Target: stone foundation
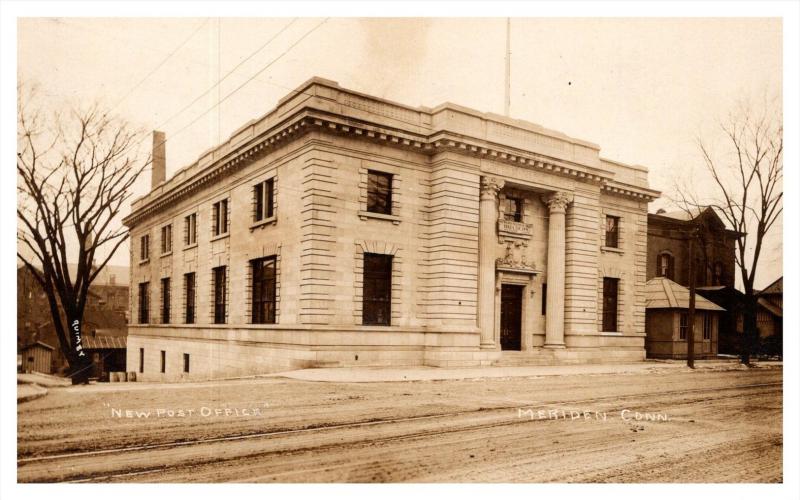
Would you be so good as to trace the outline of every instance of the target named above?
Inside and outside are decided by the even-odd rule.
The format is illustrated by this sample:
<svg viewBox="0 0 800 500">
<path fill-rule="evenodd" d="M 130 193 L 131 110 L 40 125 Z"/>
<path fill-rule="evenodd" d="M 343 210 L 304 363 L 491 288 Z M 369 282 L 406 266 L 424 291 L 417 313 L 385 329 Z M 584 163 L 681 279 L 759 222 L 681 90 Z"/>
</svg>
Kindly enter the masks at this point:
<svg viewBox="0 0 800 500">
<path fill-rule="evenodd" d="M 526 351 L 506 351 L 481 349 L 479 332 L 446 332 L 428 333 L 417 331 L 306 330 L 279 328 L 269 330 L 248 328 L 191 328 L 192 337 L 184 336 L 188 328 L 133 327 L 128 337 L 127 362 L 128 370 L 137 372 L 135 379 L 139 381 L 179 381 L 220 379 L 265 374 L 298 369 L 332 367 L 396 367 L 427 366 L 448 368 L 490 366 L 523 366 L 592 363 L 620 363 L 644 361 L 645 355 L 641 337 L 615 337 L 603 347 L 569 347 L 562 349 L 534 347 Z M 184 354 L 189 354 L 189 373 L 184 372 Z M 140 349 L 144 349 L 144 371 L 140 373 Z M 161 351 L 165 352 L 165 371 L 161 373 Z"/>
</svg>

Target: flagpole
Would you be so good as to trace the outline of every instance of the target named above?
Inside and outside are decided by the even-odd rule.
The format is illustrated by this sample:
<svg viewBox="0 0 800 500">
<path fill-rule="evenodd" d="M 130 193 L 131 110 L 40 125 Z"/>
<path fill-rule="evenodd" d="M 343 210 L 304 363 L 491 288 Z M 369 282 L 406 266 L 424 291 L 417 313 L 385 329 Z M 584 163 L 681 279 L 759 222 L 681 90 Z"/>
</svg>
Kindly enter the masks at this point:
<svg viewBox="0 0 800 500">
<path fill-rule="evenodd" d="M 506 21 L 506 43 L 505 66 L 505 88 L 504 111 L 505 116 L 510 116 L 510 88 L 511 66 L 511 56 L 510 33 L 510 16 Z"/>
</svg>

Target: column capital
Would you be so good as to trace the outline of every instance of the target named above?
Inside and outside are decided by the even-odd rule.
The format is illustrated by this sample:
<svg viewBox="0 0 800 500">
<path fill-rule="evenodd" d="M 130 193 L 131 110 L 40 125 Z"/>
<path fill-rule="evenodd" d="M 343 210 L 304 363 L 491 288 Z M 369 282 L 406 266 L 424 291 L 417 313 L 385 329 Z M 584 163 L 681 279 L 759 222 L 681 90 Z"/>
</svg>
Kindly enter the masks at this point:
<svg viewBox="0 0 800 500">
<path fill-rule="evenodd" d="M 489 199 L 494 200 L 499 192 L 504 186 L 504 180 L 493 177 L 481 177 L 481 199 Z"/>
<path fill-rule="evenodd" d="M 542 197 L 543 202 L 548 205 L 551 213 L 563 213 L 566 211 L 567 205 L 573 201 L 573 196 L 571 193 L 563 191 L 558 191 Z"/>
</svg>

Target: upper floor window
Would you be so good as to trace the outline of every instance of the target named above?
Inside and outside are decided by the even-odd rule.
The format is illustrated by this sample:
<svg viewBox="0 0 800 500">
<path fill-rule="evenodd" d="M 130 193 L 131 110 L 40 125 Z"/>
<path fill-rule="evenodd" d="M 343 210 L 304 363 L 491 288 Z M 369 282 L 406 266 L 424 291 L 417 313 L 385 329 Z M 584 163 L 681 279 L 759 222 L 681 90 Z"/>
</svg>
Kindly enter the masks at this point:
<svg viewBox="0 0 800 500">
<path fill-rule="evenodd" d="M 663 252 L 658 255 L 657 260 L 657 264 L 656 277 L 665 277 L 671 280 L 675 279 L 674 278 L 674 258 L 670 253 Z"/>
<path fill-rule="evenodd" d="M 619 244 L 619 217 L 607 215 L 605 223 L 605 246 L 612 248 L 618 248 Z"/>
<path fill-rule="evenodd" d="M 274 190 L 275 186 L 273 177 L 254 186 L 254 222 L 265 220 L 274 217 Z"/>
<path fill-rule="evenodd" d="M 213 269 L 214 311 L 214 323 L 221 324 L 226 323 L 226 310 L 227 288 L 226 266 L 221 266 Z"/>
<path fill-rule="evenodd" d="M 362 324 L 367 325 L 390 325 L 392 275 L 392 256 L 388 255 L 365 253 L 363 268 L 363 283 Z"/>
<path fill-rule="evenodd" d="M 145 235 L 141 236 L 140 241 L 140 260 L 145 261 L 149 259 L 149 235 Z"/>
<path fill-rule="evenodd" d="M 166 324 L 170 323 L 171 295 L 171 279 L 168 277 L 161 279 L 161 297 L 162 301 L 161 308 L 161 323 Z"/>
<path fill-rule="evenodd" d="M 196 293 L 195 288 L 195 272 L 184 274 L 185 311 L 185 324 L 191 324 L 195 322 L 195 297 Z"/>
<path fill-rule="evenodd" d="M 197 240 L 197 213 L 193 213 L 184 217 L 184 242 L 185 246 L 190 246 L 196 244 Z"/>
<path fill-rule="evenodd" d="M 391 215 L 392 211 L 392 174 L 369 170 L 368 175 L 367 210 L 369 212 Z"/>
<path fill-rule="evenodd" d="M 274 324 L 276 320 L 276 257 L 268 257 L 251 261 L 252 273 L 252 315 L 251 319 L 253 324 Z"/>
<path fill-rule="evenodd" d="M 715 262 L 713 269 L 713 285 L 724 285 L 724 277 L 723 266 L 721 262 Z"/>
<path fill-rule="evenodd" d="M 214 203 L 213 208 L 213 235 L 217 236 L 228 232 L 228 198 Z"/>
<path fill-rule="evenodd" d="M 161 229 L 161 253 L 166 254 L 172 251 L 172 224 L 165 225 Z"/>
<path fill-rule="evenodd" d="M 143 283 L 139 283 L 138 287 L 139 311 L 139 324 L 149 324 L 149 282 L 145 282 Z"/>
<path fill-rule="evenodd" d="M 523 203 L 522 199 L 518 198 L 505 198 L 504 217 L 505 221 L 522 222 L 523 216 Z"/>
</svg>

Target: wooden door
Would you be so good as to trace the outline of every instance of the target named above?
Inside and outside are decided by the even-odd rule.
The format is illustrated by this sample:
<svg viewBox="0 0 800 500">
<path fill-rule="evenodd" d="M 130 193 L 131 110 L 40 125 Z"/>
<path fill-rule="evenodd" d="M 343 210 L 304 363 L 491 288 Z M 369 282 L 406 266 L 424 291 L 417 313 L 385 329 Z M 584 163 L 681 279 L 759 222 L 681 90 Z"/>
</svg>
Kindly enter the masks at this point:
<svg viewBox="0 0 800 500">
<path fill-rule="evenodd" d="M 521 327 L 522 305 L 522 297 L 523 287 L 514 285 L 502 285 L 501 292 L 501 330 L 500 341 L 502 350 L 521 350 Z"/>
</svg>

